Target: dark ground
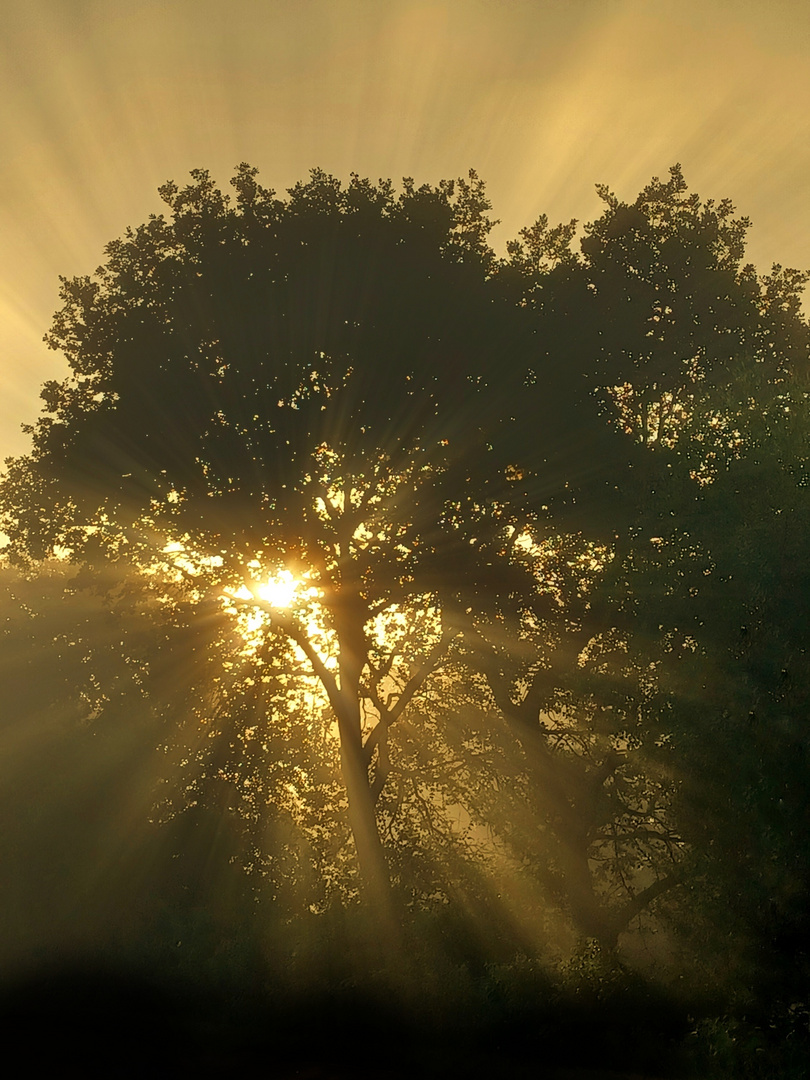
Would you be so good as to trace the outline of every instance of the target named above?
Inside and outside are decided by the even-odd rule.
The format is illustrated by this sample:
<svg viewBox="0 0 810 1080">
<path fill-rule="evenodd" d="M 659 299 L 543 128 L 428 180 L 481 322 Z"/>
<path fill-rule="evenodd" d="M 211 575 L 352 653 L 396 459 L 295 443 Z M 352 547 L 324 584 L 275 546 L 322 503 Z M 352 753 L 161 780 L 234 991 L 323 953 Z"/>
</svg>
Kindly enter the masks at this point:
<svg viewBox="0 0 810 1080">
<path fill-rule="evenodd" d="M 228 993 L 207 991 L 198 986 L 172 986 L 139 973 L 126 973 L 97 965 L 70 965 L 30 972 L 6 985 L 3 995 L 3 1022 L 6 1057 L 16 1048 L 31 1075 L 53 1075 L 67 1068 L 89 1075 L 140 1077 L 149 1075 L 232 1076 L 245 1072 L 279 1080 L 396 1080 L 486 1076 L 516 1080 L 662 1080 L 685 1075 L 682 1048 L 685 1018 L 658 1002 L 556 1003 L 551 1011 L 531 1002 L 467 1016 L 439 1004 L 432 1015 L 413 1006 L 411 1015 L 381 998 L 350 990 L 275 999 L 234 987 Z"/>
</svg>

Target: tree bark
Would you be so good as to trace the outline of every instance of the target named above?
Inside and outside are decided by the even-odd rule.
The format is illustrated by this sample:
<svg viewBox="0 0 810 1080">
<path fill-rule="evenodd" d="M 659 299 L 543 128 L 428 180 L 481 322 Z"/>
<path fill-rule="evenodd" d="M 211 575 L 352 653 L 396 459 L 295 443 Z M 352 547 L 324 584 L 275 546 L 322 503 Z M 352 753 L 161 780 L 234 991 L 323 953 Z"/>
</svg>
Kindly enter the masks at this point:
<svg viewBox="0 0 810 1080">
<path fill-rule="evenodd" d="M 380 957 L 384 962 L 395 959 L 400 947 L 401 925 L 391 885 L 389 868 L 379 833 L 374 802 L 369 781 L 368 767 L 360 732 L 358 703 L 347 701 L 338 720 L 341 748 L 341 768 L 348 799 L 349 819 L 358 860 L 364 898 L 374 925 L 374 937 L 378 940 Z M 356 720 L 351 714 L 358 712 Z"/>
<path fill-rule="evenodd" d="M 360 708 L 360 680 L 367 658 L 367 645 L 364 630 L 367 612 L 357 597 L 354 603 L 349 602 L 335 621 L 338 635 L 340 684 L 333 706 L 337 715 L 341 750 L 341 768 L 348 799 L 350 825 L 355 844 L 364 896 L 373 924 L 373 936 L 377 944 L 378 959 L 386 966 L 398 961 L 401 951 L 401 922 L 391 884 L 389 866 L 380 836 L 369 770 L 369 759 L 363 744 Z"/>
</svg>

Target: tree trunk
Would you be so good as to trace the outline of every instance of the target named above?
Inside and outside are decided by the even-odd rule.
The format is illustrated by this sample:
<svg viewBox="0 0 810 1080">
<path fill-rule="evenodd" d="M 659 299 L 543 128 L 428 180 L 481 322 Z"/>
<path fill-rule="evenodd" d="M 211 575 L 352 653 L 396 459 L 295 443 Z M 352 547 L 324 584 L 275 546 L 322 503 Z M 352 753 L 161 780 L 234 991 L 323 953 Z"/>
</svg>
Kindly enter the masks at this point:
<svg viewBox="0 0 810 1080">
<path fill-rule="evenodd" d="M 501 694 L 499 701 L 526 755 L 526 762 L 533 776 L 535 789 L 541 794 L 549 813 L 548 823 L 558 845 L 559 866 L 562 878 L 562 891 L 567 901 L 572 920 L 578 931 L 586 937 L 596 939 L 602 948 L 608 951 L 615 950 L 619 929 L 611 913 L 597 897 L 588 857 L 588 823 L 572 796 L 585 778 L 578 777 L 575 785 L 573 779 L 550 754 L 539 727 L 519 706 L 512 704 L 506 695 Z"/>
<path fill-rule="evenodd" d="M 366 612 L 360 606 L 350 605 L 338 622 L 340 688 L 337 714 L 341 748 L 341 767 L 348 798 L 349 818 L 358 860 L 364 896 L 373 923 L 372 932 L 378 958 L 385 967 L 398 962 L 401 952 L 401 923 L 391 885 L 389 868 L 380 836 L 370 781 L 367 756 L 363 745 L 360 710 L 360 677 L 367 658 L 364 630 Z"/>
<path fill-rule="evenodd" d="M 379 833 L 375 808 L 370 789 L 367 764 L 360 734 L 359 721 L 355 724 L 347 717 L 339 717 L 341 747 L 341 767 L 348 798 L 349 819 L 358 859 L 363 892 L 373 924 L 373 935 L 379 946 L 380 960 L 393 960 L 400 946 L 401 927 L 391 886 L 389 868 Z"/>
<path fill-rule="evenodd" d="M 564 835 L 560 836 L 561 860 L 570 913 L 575 926 L 584 937 L 597 940 L 603 952 L 611 952 L 615 950 L 620 929 L 616 920 L 596 895 L 593 878 L 588 859 L 588 841 L 585 835 Z"/>
<path fill-rule="evenodd" d="M 343 597 L 333 606 L 338 642 L 339 681 L 329 669 L 310 640 L 305 629 L 292 618 L 281 617 L 273 605 L 254 595 L 251 600 L 236 598 L 236 602 L 248 604 L 272 615 L 274 633 L 284 634 L 301 648 L 326 692 L 338 723 L 341 751 L 341 768 L 348 799 L 349 819 L 358 859 L 363 895 L 371 922 L 369 940 L 373 943 L 374 961 L 391 970 L 402 962 L 402 924 L 391 886 L 389 870 L 376 819 L 375 799 L 371 789 L 368 758 L 363 743 L 360 707 L 360 678 L 369 656 L 365 632 L 368 610 L 356 592 Z"/>
</svg>

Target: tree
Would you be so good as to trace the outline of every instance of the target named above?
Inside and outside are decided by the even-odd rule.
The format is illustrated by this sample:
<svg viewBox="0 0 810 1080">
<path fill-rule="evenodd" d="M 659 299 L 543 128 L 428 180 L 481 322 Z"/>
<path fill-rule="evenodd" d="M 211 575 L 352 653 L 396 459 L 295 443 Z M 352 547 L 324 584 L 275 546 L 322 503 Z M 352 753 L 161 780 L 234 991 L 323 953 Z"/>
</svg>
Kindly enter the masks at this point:
<svg viewBox="0 0 810 1080">
<path fill-rule="evenodd" d="M 633 919 L 683 878 L 687 846 L 675 813 L 677 786 L 665 760 L 671 713 L 662 667 L 684 625 L 678 604 L 711 556 L 677 525 L 705 501 L 705 487 L 736 454 L 735 415 L 712 397 L 744 384 L 748 364 L 757 363 L 771 392 L 807 361 L 807 328 L 797 309 L 801 276 L 780 269 L 761 281 L 742 261 L 746 223 L 727 202 L 702 204 L 687 191 L 678 167 L 627 207 L 602 188 L 606 209 L 574 253 L 575 223 L 552 230 L 543 218 L 497 259 L 487 244 L 489 203 L 478 178 L 401 190 L 353 177 L 347 188 L 318 170 L 280 201 L 243 164 L 234 179 L 235 205 L 200 171 L 186 189 L 160 189 L 171 211 L 110 244 L 95 277 L 63 281 L 63 302 L 47 340 L 66 354 L 72 374 L 47 386 L 31 455 L 9 462 L 1 493 L 10 555 L 20 561 L 61 551 L 92 573 L 120 563 L 163 585 L 178 613 L 204 612 L 195 662 L 205 657 L 204 627 L 228 626 L 218 640 L 255 657 L 238 678 L 213 676 L 206 708 L 235 719 L 234 693 L 250 713 L 289 694 L 292 679 L 334 717 L 351 829 L 365 889 L 379 917 L 379 939 L 395 938 L 397 919 L 380 831 L 380 811 L 391 769 L 392 734 L 410 718 L 434 722 L 460 695 L 475 700 L 485 747 L 494 715 L 505 720 L 522 777 L 515 787 L 534 809 L 533 826 L 517 835 L 500 807 L 500 837 L 569 914 L 580 933 L 611 947 Z"/>
<path fill-rule="evenodd" d="M 676 781 L 672 714 L 696 696 L 680 678 L 682 649 L 718 660 L 719 639 L 708 636 L 707 601 L 728 612 L 729 598 L 707 600 L 719 579 L 751 580 L 750 572 L 736 574 L 726 531 L 728 523 L 720 493 L 754 447 L 745 434 L 752 419 L 780 411 L 787 385 L 800 386 L 808 368 L 808 327 L 799 310 L 805 275 L 778 267 L 762 280 L 743 260 L 746 219 L 736 219 L 730 202 L 701 204 L 674 166 L 668 184 L 654 180 L 632 205 L 622 204 L 604 187 L 605 215 L 585 229 L 581 257 L 572 250 L 575 223 L 549 230 L 545 217 L 520 235 L 499 275 L 500 285 L 536 313 L 539 373 L 553 371 L 555 389 L 567 403 L 551 443 L 554 453 L 545 464 L 548 511 L 529 523 L 540 588 L 519 598 L 506 620 L 521 627 L 519 647 L 497 624 L 481 622 L 467 640 L 503 714 L 513 719 L 548 803 L 541 817 L 552 822 L 559 846 L 556 857 L 544 850 L 537 861 L 546 876 L 556 863 L 558 889 L 582 931 L 610 947 L 629 922 L 690 875 L 682 781 Z M 524 431 L 531 428 L 532 395 L 525 392 L 517 403 Z M 572 449 L 565 426 L 573 413 L 585 439 Z M 695 745 L 711 737 L 688 706 Z M 726 690 L 745 675 L 732 665 Z M 786 508 L 797 503 L 779 482 Z M 560 473 L 576 481 L 553 488 Z M 617 427 L 628 436 L 623 447 L 615 441 Z M 763 575 L 774 550 L 765 545 Z"/>
<path fill-rule="evenodd" d="M 759 366 L 751 365 L 736 386 L 706 403 L 711 416 L 728 419 L 733 433 L 728 458 L 680 515 L 681 528 L 688 531 L 692 546 L 705 552 L 703 569 L 673 601 L 672 621 L 679 629 L 661 679 L 671 700 L 671 727 L 684 775 L 678 814 L 704 888 L 693 894 L 696 912 L 711 911 L 710 933 L 724 929 L 703 945 L 708 956 L 719 956 L 736 981 L 735 992 L 767 1010 L 802 999 L 810 972 L 806 947 L 807 817 L 801 793 L 806 788 L 809 764 L 804 730 L 807 687 L 805 614 L 809 585 L 803 549 L 808 524 L 807 466 L 808 460 L 807 367 L 769 383 Z"/>
<path fill-rule="evenodd" d="M 318 170 L 283 203 L 257 184 L 254 170 L 242 165 L 235 179 L 236 207 L 200 171 L 187 189 L 162 188 L 172 219 L 156 218 L 107 247 L 107 261 L 92 278 L 63 281 L 63 302 L 47 341 L 66 355 L 72 374 L 44 388 L 45 413 L 33 432 L 33 454 L 10 464 L 4 487 L 12 552 L 40 557 L 60 548 L 90 567 L 112 559 L 188 580 L 193 595 L 223 596 L 258 613 L 276 649 L 305 656 L 336 716 L 352 831 L 366 887 L 391 934 L 394 921 L 374 806 L 387 776 L 387 732 L 444 657 L 457 629 L 435 600 L 437 581 L 449 579 L 474 590 L 478 554 L 448 507 L 448 490 L 456 494 L 456 516 L 504 490 L 504 464 L 487 449 L 508 419 L 509 386 L 518 376 L 521 334 L 510 306 L 488 291 L 487 204 L 478 178 L 417 189 L 407 180 L 401 195 L 354 177 L 346 189 Z M 435 613 L 419 640 L 398 640 L 385 625 L 418 604 Z M 296 576 L 297 600 L 283 609 L 260 585 L 278 572 Z"/>
</svg>

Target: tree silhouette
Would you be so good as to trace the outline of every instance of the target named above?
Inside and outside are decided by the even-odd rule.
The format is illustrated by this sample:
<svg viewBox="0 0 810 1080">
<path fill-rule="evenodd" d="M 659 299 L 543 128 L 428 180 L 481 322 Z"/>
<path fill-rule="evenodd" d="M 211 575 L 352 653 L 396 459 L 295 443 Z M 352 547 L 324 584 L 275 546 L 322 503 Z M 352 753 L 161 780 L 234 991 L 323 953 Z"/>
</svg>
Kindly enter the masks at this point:
<svg viewBox="0 0 810 1080">
<path fill-rule="evenodd" d="M 110 244 L 96 277 L 66 281 L 48 343 L 66 353 L 73 374 L 43 389 L 46 411 L 33 433 L 33 455 L 10 464 L 5 491 L 19 512 L 10 528 L 13 550 L 41 556 L 59 546 L 87 565 L 115 559 L 191 576 L 193 587 L 260 611 L 266 631 L 301 650 L 327 696 L 337 721 L 351 824 L 363 877 L 379 911 L 389 910 L 388 877 L 373 808 L 387 776 L 387 732 L 442 660 L 457 630 L 435 598 L 439 580 L 448 594 L 476 588 L 477 563 L 484 561 L 460 520 L 507 487 L 503 454 L 495 453 L 527 336 L 511 305 L 489 290 L 488 205 L 478 178 L 417 189 L 407 180 L 401 195 L 354 177 L 346 189 L 318 170 L 283 203 L 257 184 L 254 170 L 242 166 L 233 182 L 238 196 L 234 207 L 202 171 L 185 190 L 168 184 L 160 191 L 171 211 Z M 306 603 L 283 611 L 260 595 L 258 583 L 281 568 L 305 578 L 323 620 L 315 637 Z M 395 644 L 374 621 L 417 602 L 436 612 L 426 641 Z"/>
<path fill-rule="evenodd" d="M 465 639 L 501 710 L 519 734 L 545 800 L 538 819 L 549 822 L 557 844 L 536 851 L 538 869 L 584 932 L 610 947 L 628 923 L 688 875 L 691 856 L 677 806 L 682 787 L 672 738 L 673 712 L 683 706 L 698 745 L 705 734 L 693 710 L 696 690 L 681 681 L 683 651 L 695 649 L 709 667 L 728 646 L 706 632 L 716 621 L 704 604 L 729 610 L 720 580 L 736 579 L 720 491 L 728 491 L 728 475 L 755 450 L 743 434 L 756 416 L 779 410 L 780 394 L 800 394 L 810 358 L 808 327 L 799 310 L 805 275 L 778 267 L 762 279 L 743 260 L 747 220 L 737 218 L 729 201 L 704 203 L 688 191 L 677 165 L 666 183 L 655 180 L 628 206 L 601 187 L 606 212 L 586 228 L 579 255 L 574 249 L 575 223 L 550 230 L 546 218 L 522 232 L 499 269 L 497 285 L 533 312 L 536 329 L 535 384 L 552 390 L 560 411 L 550 415 L 532 463 L 533 499 L 546 505 L 524 527 L 534 541 L 538 589 L 512 597 L 499 622 L 481 619 Z M 536 432 L 537 399 L 528 388 L 515 399 L 516 431 Z M 503 633 L 504 623 L 521 627 L 519 638 Z"/>
<path fill-rule="evenodd" d="M 352 179 L 346 187 L 317 169 L 284 200 L 259 185 L 254 169 L 241 165 L 233 203 L 199 170 L 188 187 L 160 189 L 170 210 L 109 245 L 95 277 L 66 280 L 48 343 L 66 354 L 72 373 L 63 383 L 47 383 L 31 455 L 9 462 L 2 490 L 9 556 L 20 561 L 61 551 L 93 573 L 130 566 L 165 589 L 177 611 L 196 612 L 199 640 L 184 655 L 188 669 L 205 669 L 206 628 L 231 627 L 218 638 L 238 654 L 251 634 L 258 643 L 239 683 L 217 676 L 205 707 L 234 718 L 233 695 L 242 694 L 249 712 L 297 681 L 329 708 L 336 727 L 351 830 L 365 889 L 379 917 L 379 939 L 396 938 L 397 917 L 380 829 L 380 807 L 391 772 L 391 732 L 478 696 L 482 729 L 493 713 L 503 718 L 529 784 L 516 785 L 539 827 L 511 831 L 505 802 L 491 808 L 503 838 L 584 934 L 610 948 L 634 918 L 684 878 L 686 848 L 667 748 L 674 706 L 665 674 L 698 578 L 711 564 L 712 528 L 702 548 L 680 524 L 707 511 L 706 489 L 741 456 L 737 413 L 722 396 L 743 386 L 752 364 L 771 398 L 807 364 L 808 334 L 797 305 L 802 276 L 778 268 L 764 280 L 742 263 L 746 224 L 727 202 L 701 204 L 675 167 L 668 182 L 653 181 L 630 207 L 601 188 L 606 210 L 574 252 L 575 223 L 551 230 L 543 218 L 497 259 L 487 243 L 490 206 L 477 176 L 432 187 Z M 290 603 L 281 603 L 262 584 L 278 573 L 289 575 Z"/>
</svg>

